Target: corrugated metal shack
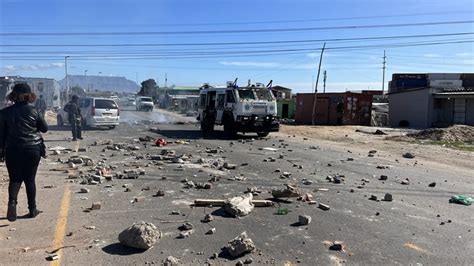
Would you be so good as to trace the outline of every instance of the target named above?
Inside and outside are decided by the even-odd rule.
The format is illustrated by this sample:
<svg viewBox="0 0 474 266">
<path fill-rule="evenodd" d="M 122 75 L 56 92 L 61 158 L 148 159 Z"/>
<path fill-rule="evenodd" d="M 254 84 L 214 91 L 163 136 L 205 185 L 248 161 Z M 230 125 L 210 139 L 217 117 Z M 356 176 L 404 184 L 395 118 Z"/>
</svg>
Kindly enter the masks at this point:
<svg viewBox="0 0 474 266">
<path fill-rule="evenodd" d="M 372 95 L 370 94 L 347 92 L 341 93 L 318 93 L 317 96 L 315 123 L 319 125 L 365 125 L 369 126 L 371 121 Z M 295 120 L 297 123 L 308 124 L 312 124 L 312 114 L 314 98 L 314 93 L 298 93 L 296 101 L 297 102 Z"/>
</svg>

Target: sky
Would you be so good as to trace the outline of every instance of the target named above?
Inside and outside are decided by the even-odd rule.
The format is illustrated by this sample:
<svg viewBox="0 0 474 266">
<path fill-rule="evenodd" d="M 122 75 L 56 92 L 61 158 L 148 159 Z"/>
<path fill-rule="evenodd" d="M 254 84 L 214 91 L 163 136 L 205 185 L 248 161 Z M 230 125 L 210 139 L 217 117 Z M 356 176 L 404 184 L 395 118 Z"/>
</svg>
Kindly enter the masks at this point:
<svg viewBox="0 0 474 266">
<path fill-rule="evenodd" d="M 323 72 L 326 71 L 326 91 L 333 92 L 349 90 L 382 89 L 384 50 L 386 54 L 386 68 L 385 81 L 389 82 L 392 73 L 474 72 L 474 1 L 470 0 L 291 0 L 52 0 L 0 0 L 0 76 L 11 75 L 53 78 L 59 80 L 65 77 L 65 57 L 67 56 L 68 74 L 76 75 L 123 76 L 138 83 L 152 77 L 161 86 L 165 85 L 165 75 L 168 85 L 199 86 L 205 83 L 221 85 L 238 77 L 240 84 L 260 82 L 289 87 L 296 92 L 313 92 L 322 48 L 326 42 L 322 60 L 318 91 L 323 91 Z"/>
</svg>

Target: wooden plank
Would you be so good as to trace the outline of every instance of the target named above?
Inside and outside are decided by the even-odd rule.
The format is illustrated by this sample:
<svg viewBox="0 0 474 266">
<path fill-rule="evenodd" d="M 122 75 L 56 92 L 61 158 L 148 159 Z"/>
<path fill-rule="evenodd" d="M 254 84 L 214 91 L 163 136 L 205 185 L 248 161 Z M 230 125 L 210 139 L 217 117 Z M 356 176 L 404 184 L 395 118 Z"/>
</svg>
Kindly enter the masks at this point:
<svg viewBox="0 0 474 266">
<path fill-rule="evenodd" d="M 194 201 L 194 205 L 197 206 L 206 206 L 210 205 L 215 206 L 223 206 L 226 202 L 228 200 L 222 199 L 197 199 Z M 269 200 L 252 200 L 252 202 L 255 206 L 256 207 L 266 207 L 273 206 L 273 202 Z"/>
</svg>

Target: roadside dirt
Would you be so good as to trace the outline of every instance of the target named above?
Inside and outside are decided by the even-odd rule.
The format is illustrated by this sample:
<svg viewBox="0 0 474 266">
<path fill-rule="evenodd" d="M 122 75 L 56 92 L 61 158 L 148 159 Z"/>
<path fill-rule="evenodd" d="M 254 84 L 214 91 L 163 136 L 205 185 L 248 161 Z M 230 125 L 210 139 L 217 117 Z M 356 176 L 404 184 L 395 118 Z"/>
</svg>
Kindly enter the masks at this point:
<svg viewBox="0 0 474 266">
<path fill-rule="evenodd" d="M 404 153 L 409 152 L 415 154 L 417 160 L 426 165 L 429 165 L 438 169 L 449 169 L 456 172 L 473 175 L 474 152 L 456 150 L 438 145 L 425 145 L 411 142 L 414 140 L 406 135 L 425 134 L 418 130 L 408 129 L 378 128 L 359 126 L 304 126 L 282 125 L 279 134 L 293 137 L 298 141 L 298 137 L 303 137 L 302 141 L 306 141 L 309 144 L 326 145 L 335 148 L 350 150 L 354 152 L 359 152 L 364 153 L 372 149 L 387 153 L 399 159 Z M 377 129 L 382 130 L 387 135 L 375 135 L 373 134 Z M 470 130 L 473 130 L 471 126 Z"/>
</svg>

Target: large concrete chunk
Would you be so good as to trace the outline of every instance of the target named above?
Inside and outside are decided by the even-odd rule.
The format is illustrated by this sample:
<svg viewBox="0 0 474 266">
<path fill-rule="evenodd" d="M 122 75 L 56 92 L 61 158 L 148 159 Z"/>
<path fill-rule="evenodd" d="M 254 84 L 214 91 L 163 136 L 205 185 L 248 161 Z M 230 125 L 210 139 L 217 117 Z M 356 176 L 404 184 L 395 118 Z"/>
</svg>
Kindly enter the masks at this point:
<svg viewBox="0 0 474 266">
<path fill-rule="evenodd" d="M 240 235 L 228 242 L 227 246 L 225 248 L 231 257 L 239 257 L 247 253 L 249 253 L 256 249 L 255 245 L 252 240 L 248 237 L 246 232 L 244 232 L 240 234 Z"/>
<path fill-rule="evenodd" d="M 160 237 L 160 232 L 154 224 L 142 221 L 141 221 L 129 227 L 123 231 L 119 234 L 118 239 L 120 242 L 122 244 L 129 247 L 146 250 L 152 247 L 156 243 L 157 243 Z"/>
<path fill-rule="evenodd" d="M 274 198 L 284 198 L 297 197 L 301 196 L 302 193 L 295 187 L 291 185 L 287 184 L 285 184 L 286 188 L 282 189 L 273 189 L 271 193 Z"/>
<path fill-rule="evenodd" d="M 239 217 L 248 215 L 249 213 L 253 211 L 254 207 L 254 204 L 252 203 L 253 195 L 250 193 L 248 193 L 243 196 L 239 196 L 229 199 L 224 205 L 224 210 L 229 214 L 235 217 Z"/>
</svg>

